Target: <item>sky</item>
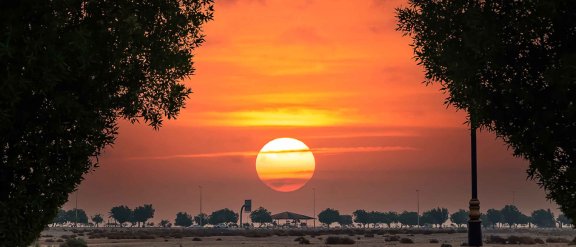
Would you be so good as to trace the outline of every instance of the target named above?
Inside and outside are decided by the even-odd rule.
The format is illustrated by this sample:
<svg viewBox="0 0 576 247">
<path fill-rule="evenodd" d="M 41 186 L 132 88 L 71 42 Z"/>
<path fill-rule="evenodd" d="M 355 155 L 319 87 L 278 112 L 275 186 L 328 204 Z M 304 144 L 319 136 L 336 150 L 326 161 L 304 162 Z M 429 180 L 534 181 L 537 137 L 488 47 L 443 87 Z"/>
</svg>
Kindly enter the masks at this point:
<svg viewBox="0 0 576 247">
<path fill-rule="evenodd" d="M 445 96 L 437 85 L 425 86 L 423 70 L 414 60 L 409 38 L 396 31 L 394 8 L 407 5 L 403 0 L 216 0 L 214 20 L 205 26 L 206 43 L 197 50 L 194 60 L 195 75 L 183 81 L 193 92 L 177 120 L 168 120 L 158 132 L 143 124 L 132 124 L 120 119 L 119 135 L 115 144 L 107 149 L 100 158 L 100 167 L 87 175 L 76 193 L 71 194 L 65 209 L 74 208 L 75 202 L 90 215 L 98 213 L 107 215 L 112 206 L 152 204 L 157 209 L 153 221 L 164 219 L 173 221 L 177 212 L 199 213 L 200 186 L 202 186 L 202 210 L 207 213 L 224 208 L 239 210 L 245 199 L 252 199 L 254 207 L 263 206 L 274 213 L 289 211 L 309 215 L 314 213 L 314 189 L 316 194 L 315 213 L 329 207 L 337 209 L 344 215 L 359 209 L 385 211 L 416 211 L 418 190 L 421 211 L 440 206 L 453 211 L 467 208 L 470 197 L 470 144 L 465 112 L 444 105 Z M 479 195 L 482 211 L 514 203 L 524 214 L 540 208 L 557 210 L 557 205 L 546 200 L 544 191 L 539 188 L 535 181 L 527 180 L 527 161 L 512 156 L 512 151 L 492 133 L 481 132 L 478 137 Z M 296 138 L 306 144 L 314 154 L 315 170 L 311 179 L 301 188 L 292 192 L 278 192 L 268 187 L 260 180 L 256 171 L 256 154 L 270 140 L 282 137 Z"/>
</svg>

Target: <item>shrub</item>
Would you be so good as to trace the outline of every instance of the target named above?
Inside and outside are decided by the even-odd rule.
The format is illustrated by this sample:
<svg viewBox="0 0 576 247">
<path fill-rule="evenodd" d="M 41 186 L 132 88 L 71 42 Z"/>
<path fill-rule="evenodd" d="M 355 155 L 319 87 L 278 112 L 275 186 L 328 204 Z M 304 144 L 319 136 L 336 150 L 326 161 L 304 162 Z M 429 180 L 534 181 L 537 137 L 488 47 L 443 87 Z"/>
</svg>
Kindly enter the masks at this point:
<svg viewBox="0 0 576 247">
<path fill-rule="evenodd" d="M 452 245 L 450 244 L 444 243 L 440 246 L 443 247 L 452 247 Z"/>
<path fill-rule="evenodd" d="M 567 239 L 558 237 L 559 238 L 555 238 L 549 237 L 551 238 L 547 238 L 546 241 L 548 243 L 568 243 L 571 242 Z"/>
<path fill-rule="evenodd" d="M 535 243 L 540 244 L 545 244 L 545 241 L 539 238 L 535 238 L 534 241 Z"/>
<path fill-rule="evenodd" d="M 299 237 L 293 240 L 295 241 L 302 245 L 309 244 L 310 244 L 310 241 L 304 237 L 300 236 L 302 237 Z"/>
<path fill-rule="evenodd" d="M 500 236 L 496 236 L 492 235 L 487 237 L 486 243 L 491 244 L 506 244 L 507 242 L 508 241 L 504 238 Z"/>
<path fill-rule="evenodd" d="M 385 236 L 385 237 L 384 241 L 389 242 L 400 241 L 400 237 L 395 235 L 391 235 L 393 236 Z"/>
<path fill-rule="evenodd" d="M 364 235 L 364 237 L 369 238 L 373 238 L 374 236 L 374 234 L 372 233 L 368 233 Z"/>
<path fill-rule="evenodd" d="M 60 244 L 60 247 L 87 247 L 87 243 L 82 239 L 75 239 L 69 238 L 71 239 L 67 239 L 64 243 Z"/>
<path fill-rule="evenodd" d="M 342 244 L 349 244 L 347 245 L 355 244 L 355 241 L 352 239 L 347 237 L 329 236 L 331 237 L 327 237 L 325 241 L 325 244 L 335 244 L 333 245 Z"/>
<path fill-rule="evenodd" d="M 202 241 L 202 239 L 197 237 L 195 237 L 191 240 L 194 241 Z"/>
<path fill-rule="evenodd" d="M 412 239 L 408 238 L 401 238 L 399 242 L 405 244 L 413 244 L 414 242 Z"/>
<path fill-rule="evenodd" d="M 431 239 L 430 238 L 429 243 L 439 243 L 439 240 L 435 239 Z"/>
<path fill-rule="evenodd" d="M 216 241 L 222 241 L 222 239 L 221 238 L 217 238 Z"/>
</svg>

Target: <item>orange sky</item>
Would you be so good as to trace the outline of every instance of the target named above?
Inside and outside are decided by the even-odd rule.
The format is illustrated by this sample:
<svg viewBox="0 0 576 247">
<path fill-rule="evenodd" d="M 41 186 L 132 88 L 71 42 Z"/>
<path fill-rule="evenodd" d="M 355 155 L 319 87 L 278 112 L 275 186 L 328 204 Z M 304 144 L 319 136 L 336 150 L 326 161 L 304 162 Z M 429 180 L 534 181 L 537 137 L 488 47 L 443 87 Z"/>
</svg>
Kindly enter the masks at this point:
<svg viewBox="0 0 576 247">
<path fill-rule="evenodd" d="M 132 207 L 151 202 L 157 210 L 155 221 L 166 218 L 172 221 L 179 210 L 198 214 L 198 185 L 204 188 L 204 212 L 227 207 L 237 211 L 244 199 L 253 199 L 254 207 L 263 206 L 274 212 L 287 210 L 312 215 L 312 187 L 317 191 L 317 212 L 329 206 L 349 214 L 355 209 L 404 211 L 416 209 L 415 189 L 421 189 L 421 209 L 443 206 L 453 210 L 466 207 L 469 199 L 469 134 L 464 125 L 465 114 L 443 105 L 445 96 L 434 86 L 425 87 L 422 69 L 414 61 L 409 39 L 395 31 L 394 8 L 402 5 L 404 1 L 372 0 L 353 1 L 341 0 L 216 0 L 215 19 L 204 28 L 207 42 L 197 50 L 195 61 L 196 75 L 185 81 L 194 91 L 178 120 L 168 121 L 158 133 L 149 127 L 121 122 L 118 142 L 101 157 L 101 167 L 87 176 L 80 187 L 79 207 L 87 210 L 88 214 L 107 213 L 112 206 L 123 204 Z M 527 213 L 535 208 L 557 208 L 544 199 L 544 194 L 533 181 L 526 181 L 527 162 L 513 157 L 506 147 L 491 134 L 482 133 L 479 138 L 479 190 L 482 209 L 501 206 L 512 201 L 512 191 L 516 191 L 516 204 Z M 292 137 L 301 140 L 314 151 L 316 162 L 316 173 L 301 190 L 287 193 L 273 191 L 258 180 L 255 168 L 256 153 L 269 141 L 280 137 Z M 70 201 L 64 208 L 74 207 Z"/>
</svg>

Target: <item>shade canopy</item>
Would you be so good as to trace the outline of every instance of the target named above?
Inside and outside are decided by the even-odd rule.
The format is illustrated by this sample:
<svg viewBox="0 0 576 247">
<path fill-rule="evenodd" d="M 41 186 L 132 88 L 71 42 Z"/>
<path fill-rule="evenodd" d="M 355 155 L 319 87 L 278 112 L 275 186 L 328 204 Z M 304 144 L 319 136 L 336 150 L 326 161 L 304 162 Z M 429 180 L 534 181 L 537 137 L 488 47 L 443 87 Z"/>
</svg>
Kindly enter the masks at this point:
<svg viewBox="0 0 576 247">
<path fill-rule="evenodd" d="M 297 220 L 306 220 L 315 219 L 312 217 L 307 216 L 299 214 L 298 214 L 291 212 L 286 212 L 288 211 L 272 215 L 272 219 L 278 220 L 282 219 Z"/>
</svg>

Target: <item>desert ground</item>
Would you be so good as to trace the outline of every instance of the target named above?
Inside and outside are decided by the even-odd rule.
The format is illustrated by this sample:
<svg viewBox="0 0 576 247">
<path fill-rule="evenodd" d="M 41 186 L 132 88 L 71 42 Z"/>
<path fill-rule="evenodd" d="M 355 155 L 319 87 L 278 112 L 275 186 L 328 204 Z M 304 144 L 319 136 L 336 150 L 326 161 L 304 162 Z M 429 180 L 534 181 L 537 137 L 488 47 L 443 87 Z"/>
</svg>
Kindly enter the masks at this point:
<svg viewBox="0 0 576 247">
<path fill-rule="evenodd" d="M 38 242 L 39 246 L 58 246 L 68 238 L 82 238 L 91 246 L 103 246 L 107 247 L 122 246 L 150 246 L 154 247 L 185 246 L 234 246 L 255 247 L 278 246 L 298 246 L 307 242 L 309 246 L 331 246 L 336 244 L 326 244 L 327 238 L 335 236 L 352 240 L 351 246 L 392 246 L 439 247 L 446 243 L 454 247 L 461 246 L 466 243 L 467 235 L 464 229 L 424 229 L 329 229 L 315 230 L 277 229 L 188 229 L 174 228 L 168 229 L 154 228 L 51 228 L 42 232 L 41 237 Z M 576 236 L 576 230 L 572 229 L 484 229 L 483 234 L 486 246 L 502 246 L 510 244 L 524 246 L 568 246 Z"/>
</svg>

